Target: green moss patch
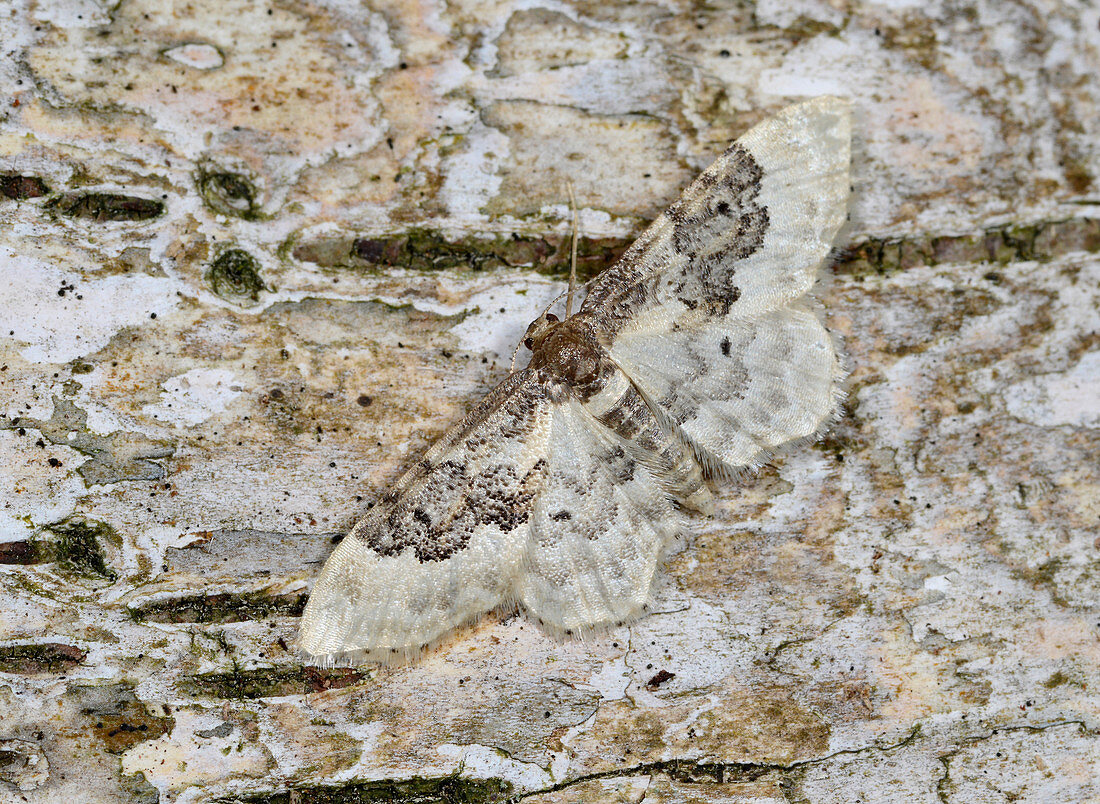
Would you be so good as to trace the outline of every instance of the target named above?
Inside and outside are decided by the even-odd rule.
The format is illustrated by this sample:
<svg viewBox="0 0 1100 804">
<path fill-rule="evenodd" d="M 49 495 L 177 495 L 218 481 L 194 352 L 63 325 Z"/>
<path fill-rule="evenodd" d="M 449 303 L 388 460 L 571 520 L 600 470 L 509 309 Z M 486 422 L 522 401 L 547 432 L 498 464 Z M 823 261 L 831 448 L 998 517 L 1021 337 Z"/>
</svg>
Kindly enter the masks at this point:
<svg viewBox="0 0 1100 804">
<path fill-rule="evenodd" d="M 79 517 L 74 517 L 46 526 L 43 530 L 52 537 L 41 540 L 39 549 L 48 554 L 61 570 L 90 578 L 113 581 L 117 579 L 117 573 L 109 565 L 104 545 L 108 543 L 121 546 L 121 538 L 113 528 L 103 522 Z"/>
<path fill-rule="evenodd" d="M 153 219 L 163 214 L 165 210 L 165 204 L 159 200 L 112 193 L 92 193 L 62 195 L 50 201 L 47 208 L 70 217 L 88 219 L 96 222 L 125 221 L 135 222 Z"/>
<path fill-rule="evenodd" d="M 169 623 L 225 623 L 264 619 L 273 616 L 301 616 L 308 596 L 304 594 L 271 595 L 260 592 L 240 593 L 203 594 L 152 601 L 130 609 L 132 615 L 136 620 Z"/>
<path fill-rule="evenodd" d="M 205 275 L 205 279 L 215 294 L 229 301 L 239 301 L 245 299 L 256 301 L 260 292 L 266 288 L 260 273 L 260 263 L 251 255 L 242 249 L 228 249 L 220 254 L 214 261 Z"/>
<path fill-rule="evenodd" d="M 570 237 L 566 235 L 502 235 L 491 237 L 467 236 L 452 240 L 437 231 L 414 229 L 392 235 L 322 238 L 294 245 L 291 251 L 294 258 L 326 267 L 362 268 L 400 268 L 419 271 L 452 270 L 485 270 L 512 267 L 523 267 L 554 275 L 566 275 L 570 268 Z M 631 241 L 620 238 L 581 238 L 578 242 L 578 274 L 583 277 L 594 276 L 616 261 Z"/>
<path fill-rule="evenodd" d="M 207 673 L 186 678 L 181 684 L 190 694 L 221 699 L 250 699 L 291 695 L 300 695 L 332 689 L 338 689 L 354 685 L 364 678 L 362 672 L 349 668 L 338 668 L 323 670 L 318 667 L 288 667 L 264 668 L 218 673 Z"/>
<path fill-rule="evenodd" d="M 1048 689 L 1053 689 L 1065 685 L 1070 685 L 1082 689 L 1086 689 L 1087 685 L 1079 679 L 1068 675 L 1059 669 L 1053 673 L 1047 680 L 1043 682 L 1042 686 Z"/>
<path fill-rule="evenodd" d="M 237 217 L 247 220 L 256 220 L 261 217 L 256 199 L 257 193 L 254 184 L 246 177 L 238 173 L 209 167 L 199 169 L 196 179 L 197 187 L 205 205 L 215 213 Z"/>
<path fill-rule="evenodd" d="M 988 228 L 983 232 L 952 236 L 921 236 L 910 238 L 873 238 L 847 247 L 835 264 L 836 273 L 855 275 L 886 275 L 909 268 L 947 263 L 975 263 L 1008 264 L 1021 261 L 1049 261 L 1075 251 L 1094 253 L 1100 250 L 1100 219 L 1079 218 L 1057 221 L 1046 221 L 1025 225 L 1014 224 Z"/>
<path fill-rule="evenodd" d="M 26 675 L 45 674 L 58 674 L 67 672 L 82 662 L 86 656 L 86 652 L 75 646 L 62 643 L 30 643 L 0 646 L 0 672 Z"/>
<path fill-rule="evenodd" d="M 369 802 L 386 802 L 390 804 L 485 804 L 508 801 L 514 789 L 509 782 L 498 779 L 473 780 L 450 776 L 444 778 L 391 781 L 387 780 L 364 782 L 327 787 L 298 787 L 285 791 L 253 794 L 220 800 L 227 803 L 252 804 L 365 804 Z"/>
</svg>

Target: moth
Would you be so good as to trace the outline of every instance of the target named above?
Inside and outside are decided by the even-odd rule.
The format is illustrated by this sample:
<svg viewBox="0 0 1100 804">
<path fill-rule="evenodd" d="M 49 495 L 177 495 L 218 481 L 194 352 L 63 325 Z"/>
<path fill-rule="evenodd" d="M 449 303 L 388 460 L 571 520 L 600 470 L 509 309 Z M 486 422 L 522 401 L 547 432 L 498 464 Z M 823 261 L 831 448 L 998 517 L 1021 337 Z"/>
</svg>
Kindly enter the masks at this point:
<svg viewBox="0 0 1100 804">
<path fill-rule="evenodd" d="M 616 264 L 592 280 L 580 310 L 561 321 L 546 312 L 530 325 L 523 342 L 531 351 L 530 365 L 509 375 L 419 460 L 351 530 L 329 558 L 311 592 L 301 622 L 298 648 L 321 664 L 401 661 L 494 608 L 517 604 L 552 634 L 571 634 L 627 622 L 645 609 L 662 554 L 682 530 L 687 510 L 709 511 L 709 483 L 761 465 L 782 446 L 819 437 L 838 415 L 844 369 L 835 343 L 820 319 L 810 292 L 848 210 L 851 118 L 846 100 L 826 96 L 788 107 L 737 139 L 637 240 Z"/>
</svg>

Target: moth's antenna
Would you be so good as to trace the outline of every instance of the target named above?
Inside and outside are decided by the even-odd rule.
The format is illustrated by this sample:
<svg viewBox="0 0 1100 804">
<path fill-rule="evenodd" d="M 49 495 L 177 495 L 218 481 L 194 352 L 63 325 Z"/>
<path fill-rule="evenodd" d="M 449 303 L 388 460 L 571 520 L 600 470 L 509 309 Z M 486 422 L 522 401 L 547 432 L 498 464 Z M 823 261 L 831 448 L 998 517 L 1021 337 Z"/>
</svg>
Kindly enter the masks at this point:
<svg viewBox="0 0 1100 804">
<path fill-rule="evenodd" d="M 571 250 L 570 275 L 565 313 L 565 318 L 569 318 L 571 314 L 576 283 L 576 270 L 579 226 L 578 213 L 572 180 L 567 180 L 567 187 L 570 199 L 573 219 Z"/>
<path fill-rule="evenodd" d="M 515 373 L 515 364 L 518 353 L 523 341 L 517 344 L 512 353 L 509 368 L 509 374 Z"/>
</svg>

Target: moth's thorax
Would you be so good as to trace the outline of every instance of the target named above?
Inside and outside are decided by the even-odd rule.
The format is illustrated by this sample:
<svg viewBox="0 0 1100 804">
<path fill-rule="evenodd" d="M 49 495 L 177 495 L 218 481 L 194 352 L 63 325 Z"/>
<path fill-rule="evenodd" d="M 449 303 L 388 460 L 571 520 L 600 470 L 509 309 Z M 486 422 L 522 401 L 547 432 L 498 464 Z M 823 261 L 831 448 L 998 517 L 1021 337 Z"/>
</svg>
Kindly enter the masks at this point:
<svg viewBox="0 0 1100 804">
<path fill-rule="evenodd" d="M 579 314 L 564 321 L 549 320 L 543 316 L 530 325 L 525 343 L 529 345 L 533 352 L 530 366 L 548 378 L 569 385 L 582 397 L 598 391 L 613 367 L 610 360 L 601 346 L 587 316 Z"/>
</svg>

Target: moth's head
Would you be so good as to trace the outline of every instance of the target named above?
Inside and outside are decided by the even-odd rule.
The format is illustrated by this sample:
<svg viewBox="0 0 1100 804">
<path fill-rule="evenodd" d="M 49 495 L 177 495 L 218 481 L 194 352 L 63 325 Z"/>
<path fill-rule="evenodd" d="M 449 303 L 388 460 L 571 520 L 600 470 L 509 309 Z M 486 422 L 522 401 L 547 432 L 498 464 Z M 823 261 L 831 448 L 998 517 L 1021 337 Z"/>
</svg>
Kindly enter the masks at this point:
<svg viewBox="0 0 1100 804">
<path fill-rule="evenodd" d="M 558 317 L 551 313 L 545 313 L 529 325 L 523 339 L 523 345 L 528 349 L 534 351 L 538 346 L 560 321 Z"/>
</svg>

